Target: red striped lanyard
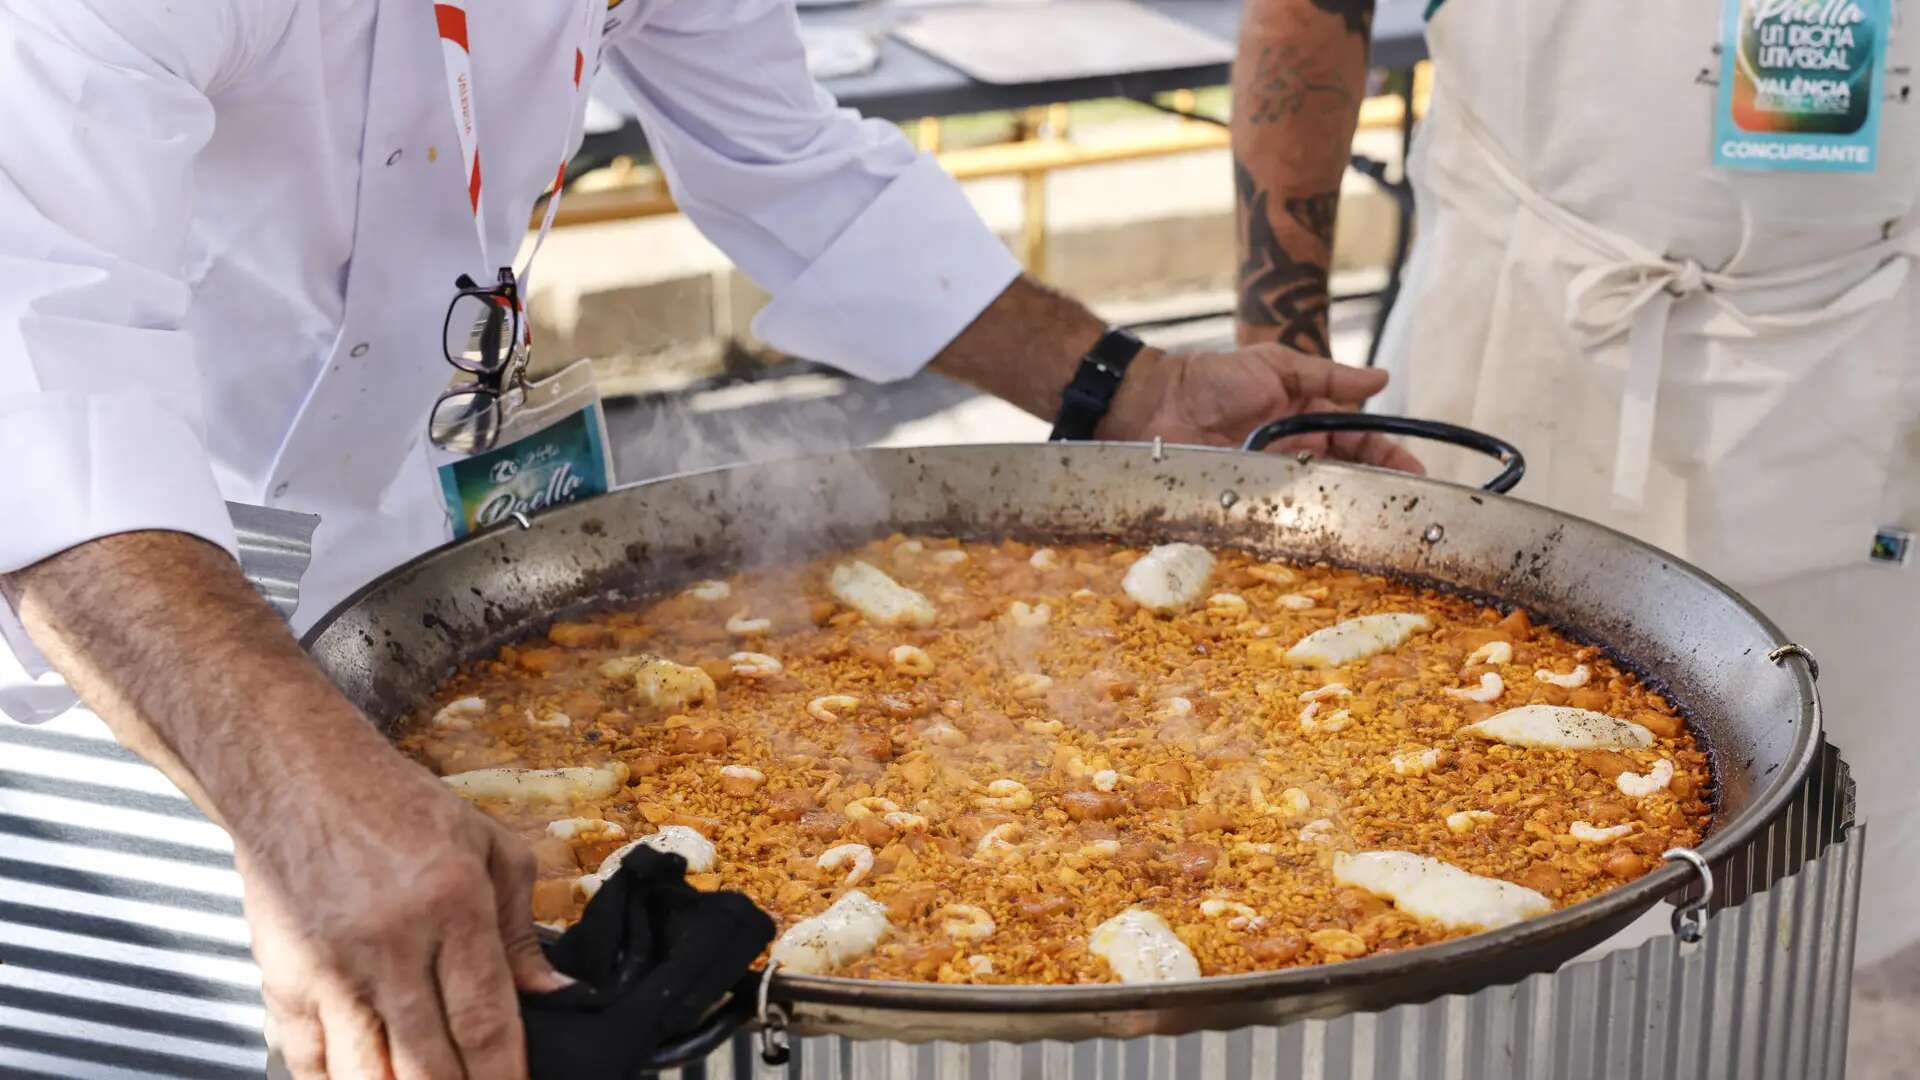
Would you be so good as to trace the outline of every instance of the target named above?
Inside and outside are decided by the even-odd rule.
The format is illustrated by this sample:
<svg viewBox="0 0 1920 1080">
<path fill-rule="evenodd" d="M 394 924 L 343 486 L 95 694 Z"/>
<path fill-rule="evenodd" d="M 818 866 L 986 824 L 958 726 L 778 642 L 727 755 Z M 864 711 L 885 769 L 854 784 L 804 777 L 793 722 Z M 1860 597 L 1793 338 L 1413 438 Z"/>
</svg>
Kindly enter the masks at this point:
<svg viewBox="0 0 1920 1080">
<path fill-rule="evenodd" d="M 449 99 L 457 128 L 480 255 L 488 271 L 486 280 L 492 280 L 491 267 L 498 265 L 489 260 L 482 207 L 484 186 L 480 155 L 472 59 L 469 43 L 467 0 L 436 0 L 434 8 L 441 44 Z M 577 99 L 586 92 L 585 56 L 597 49 L 602 23 L 597 14 L 606 0 L 588 0 L 580 45 L 573 50 L 571 73 L 573 91 L 567 124 L 563 125 L 563 142 L 559 167 L 549 192 L 545 214 L 532 250 L 517 277 L 519 296 L 524 296 L 531 267 L 554 222 L 563 191 L 566 167 L 573 142 L 572 117 L 583 114 Z"/>
</svg>

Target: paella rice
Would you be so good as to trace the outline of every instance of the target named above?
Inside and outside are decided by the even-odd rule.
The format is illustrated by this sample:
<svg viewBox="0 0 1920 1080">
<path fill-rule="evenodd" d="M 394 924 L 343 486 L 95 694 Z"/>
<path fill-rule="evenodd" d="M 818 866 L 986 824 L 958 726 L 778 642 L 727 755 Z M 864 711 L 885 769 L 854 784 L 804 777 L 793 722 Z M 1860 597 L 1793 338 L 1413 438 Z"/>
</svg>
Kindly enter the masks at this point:
<svg viewBox="0 0 1920 1080">
<path fill-rule="evenodd" d="M 570 924 L 627 847 L 642 843 L 687 855 L 696 888 L 741 890 L 773 915 L 785 932 L 772 951 L 803 969 L 855 977 L 974 983 L 1069 983 L 1214 975 L 1338 961 L 1443 940 L 1577 902 L 1654 869 L 1663 849 L 1699 842 L 1712 817 L 1709 760 L 1671 703 L 1595 648 L 1459 596 L 1334 566 L 1285 564 L 1232 550 L 893 537 L 807 563 L 762 569 L 567 622 L 454 673 L 408 728 L 401 747 L 534 846 L 540 867 L 533 914 L 549 926 Z"/>
</svg>

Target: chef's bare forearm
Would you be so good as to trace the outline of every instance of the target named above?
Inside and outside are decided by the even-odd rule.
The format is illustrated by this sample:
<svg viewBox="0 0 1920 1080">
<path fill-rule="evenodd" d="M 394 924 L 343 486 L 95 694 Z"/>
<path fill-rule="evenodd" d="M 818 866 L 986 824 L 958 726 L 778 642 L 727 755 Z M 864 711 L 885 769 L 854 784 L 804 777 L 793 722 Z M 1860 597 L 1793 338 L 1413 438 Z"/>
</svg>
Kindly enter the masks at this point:
<svg viewBox="0 0 1920 1080">
<path fill-rule="evenodd" d="M 1244 8 L 1233 78 L 1232 136 L 1238 225 L 1238 334 L 1242 343 L 1273 341 L 1306 352 L 1329 355 L 1327 320 L 1329 278 L 1341 180 L 1347 166 L 1360 103 L 1364 96 L 1374 0 L 1249 0 Z"/>
<path fill-rule="evenodd" d="M 41 652 L 123 743 L 167 774 L 204 812 L 223 825 L 257 819 L 267 800 L 300 770 L 318 770 L 364 743 L 377 751 L 384 744 L 297 645 L 287 626 L 250 586 L 229 554 L 183 532 L 124 533 L 87 542 L 0 579 L 0 586 Z"/>
<path fill-rule="evenodd" d="M 1009 401 L 1036 415 L 1050 420 L 1059 410 L 1062 390 L 1071 379 L 1081 357 L 1097 342 L 1107 325 L 1083 305 L 1022 274 L 930 363 L 933 369 Z"/>
</svg>

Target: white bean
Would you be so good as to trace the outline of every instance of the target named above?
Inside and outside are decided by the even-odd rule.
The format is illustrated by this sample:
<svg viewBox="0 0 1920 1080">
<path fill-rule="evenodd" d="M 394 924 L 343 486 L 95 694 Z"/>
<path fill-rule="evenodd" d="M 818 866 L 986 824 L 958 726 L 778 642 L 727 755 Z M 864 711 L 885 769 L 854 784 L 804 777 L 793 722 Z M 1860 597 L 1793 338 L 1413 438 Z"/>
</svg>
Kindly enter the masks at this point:
<svg viewBox="0 0 1920 1080">
<path fill-rule="evenodd" d="M 1020 781 L 1005 778 L 992 781 L 986 787 L 987 795 L 975 798 L 976 805 L 987 809 L 1010 810 L 1023 810 L 1032 806 L 1034 799 L 1030 789 Z"/>
<path fill-rule="evenodd" d="M 742 651 L 731 654 L 729 660 L 734 674 L 742 678 L 753 679 L 769 677 L 780 673 L 783 669 L 783 664 L 779 659 L 763 653 Z"/>
<path fill-rule="evenodd" d="M 933 674 L 936 669 L 935 663 L 929 654 L 922 648 L 912 645 L 900 645 L 892 648 L 889 653 L 889 658 L 895 670 L 911 676 L 922 677 Z"/>
<path fill-rule="evenodd" d="M 1051 611 L 1050 605 L 1043 603 L 1031 605 L 1021 601 L 1014 601 L 1009 605 L 1008 618 L 1012 625 L 1023 628 L 1037 628 L 1045 625 L 1050 621 Z"/>
<path fill-rule="evenodd" d="M 725 627 L 728 632 L 736 636 L 753 636 L 767 633 L 772 627 L 771 619 L 749 617 L 745 610 L 736 613 L 727 620 Z"/>
<path fill-rule="evenodd" d="M 1032 700 L 1045 696 L 1055 682 L 1047 675 L 1035 673 L 1021 673 L 1011 678 L 1010 685 L 1014 698 L 1018 700 Z"/>
<path fill-rule="evenodd" d="M 1458 811 L 1447 816 L 1444 821 L 1449 830 L 1455 833 L 1463 833 L 1470 832 L 1482 823 L 1494 820 L 1496 815 L 1488 811 L 1480 810 Z"/>
</svg>

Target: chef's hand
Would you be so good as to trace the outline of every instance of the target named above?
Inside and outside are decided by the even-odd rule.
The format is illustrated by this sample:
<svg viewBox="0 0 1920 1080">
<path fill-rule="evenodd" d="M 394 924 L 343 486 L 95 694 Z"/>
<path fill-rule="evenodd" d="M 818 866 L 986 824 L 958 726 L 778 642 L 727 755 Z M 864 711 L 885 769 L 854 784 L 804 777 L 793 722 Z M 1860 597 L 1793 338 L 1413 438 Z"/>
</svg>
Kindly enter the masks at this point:
<svg viewBox="0 0 1920 1080">
<path fill-rule="evenodd" d="M 1252 344 L 1223 353 L 1167 353 L 1148 347 L 1135 358 L 1096 436 L 1127 441 L 1159 438 L 1178 443 L 1238 446 L 1258 426 L 1302 411 L 1353 411 L 1388 382 L 1385 372 L 1350 367 L 1275 344 Z M 1080 359 L 1104 333 L 1106 324 L 1079 303 L 1026 276 L 1018 277 L 932 360 L 933 369 L 997 395 L 1049 421 L 1059 412 L 1062 391 L 1074 376 Z M 1304 435 L 1274 445 L 1276 451 L 1303 450 L 1413 472 L 1424 471 L 1415 457 L 1377 432 Z"/>
<path fill-rule="evenodd" d="M 529 904 L 535 862 L 525 845 L 451 793 L 426 772 L 381 745 L 361 756 L 314 764 L 307 789 L 281 792 L 267 821 L 236 836 L 254 950 L 282 1056 L 295 1077 L 521 1078 L 527 1075 L 516 989 L 539 992 L 557 989 L 567 981 L 550 968 L 536 942 Z"/>
<path fill-rule="evenodd" d="M 87 542 L 0 579 L 0 588 L 36 644 L 122 743 L 154 764 L 233 836 L 254 950 L 278 1044 L 294 1074 L 302 1078 L 523 1078 L 527 1072 L 515 987 L 539 993 L 565 985 L 536 948 L 529 903 L 534 864 L 527 849 L 398 752 L 329 681 L 221 549 L 184 533 L 122 533 Z"/>
<path fill-rule="evenodd" d="M 1223 353 L 1165 353 L 1148 348 L 1134 359 L 1108 414 L 1095 432 L 1102 439 L 1133 441 L 1158 437 L 1174 443 L 1239 446 L 1256 427 L 1299 412 L 1354 411 L 1388 383 L 1385 371 L 1353 367 L 1272 344 L 1256 344 Z M 1274 450 L 1293 452 L 1301 450 L 1414 473 L 1425 471 L 1418 459 L 1389 438 L 1369 431 L 1299 436 L 1274 444 Z"/>
</svg>

